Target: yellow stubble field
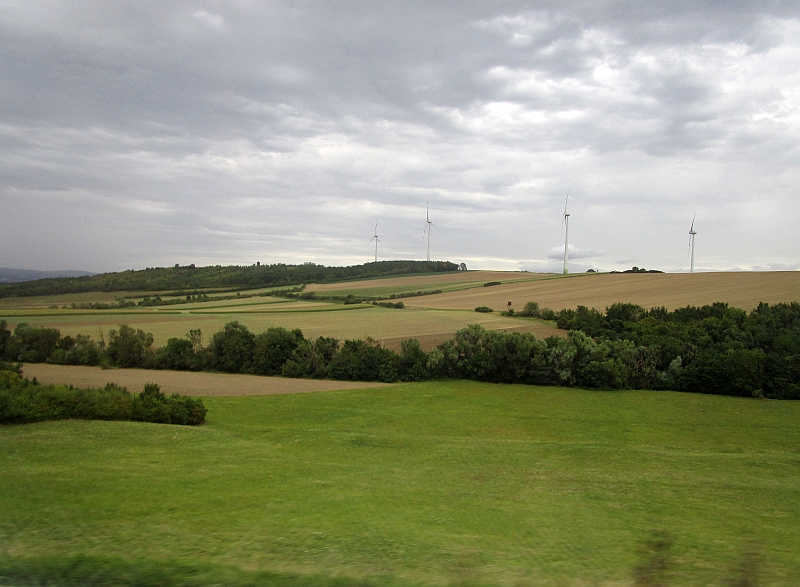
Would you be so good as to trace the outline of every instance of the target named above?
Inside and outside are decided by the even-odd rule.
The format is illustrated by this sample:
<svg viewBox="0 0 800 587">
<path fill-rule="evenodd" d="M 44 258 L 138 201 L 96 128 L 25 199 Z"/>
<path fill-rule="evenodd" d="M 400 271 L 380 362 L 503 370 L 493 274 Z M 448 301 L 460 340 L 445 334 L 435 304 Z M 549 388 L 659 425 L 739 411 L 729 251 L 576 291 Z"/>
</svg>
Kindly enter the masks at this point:
<svg viewBox="0 0 800 587">
<path fill-rule="evenodd" d="M 733 272 L 678 274 L 579 274 L 554 278 L 533 280 L 411 298 L 404 300 L 407 306 L 424 308 L 473 309 L 478 306 L 487 306 L 499 311 L 505 309 L 509 300 L 518 311 L 529 301 L 538 302 L 540 306 L 558 310 L 582 305 L 602 310 L 616 302 L 630 302 L 649 308 L 662 306 L 673 309 L 690 305 L 699 306 L 716 302 L 727 302 L 730 306 L 750 310 L 760 302 L 774 303 L 800 301 L 800 272 Z"/>
</svg>

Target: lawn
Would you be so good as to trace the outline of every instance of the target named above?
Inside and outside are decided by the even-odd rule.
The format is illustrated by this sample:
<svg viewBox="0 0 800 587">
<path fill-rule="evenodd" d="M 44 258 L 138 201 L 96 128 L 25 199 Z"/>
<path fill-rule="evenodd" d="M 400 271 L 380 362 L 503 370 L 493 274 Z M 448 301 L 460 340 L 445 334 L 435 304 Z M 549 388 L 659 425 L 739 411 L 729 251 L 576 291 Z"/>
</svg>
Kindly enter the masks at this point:
<svg viewBox="0 0 800 587">
<path fill-rule="evenodd" d="M 244 569 L 361 577 L 392 577 L 401 582 L 441 585 L 455 583 L 498 585 L 627 585 L 639 557 L 637 551 L 653 530 L 665 530 L 674 538 L 675 585 L 721 585 L 746 544 L 760 551 L 764 585 L 794 585 L 800 569 L 800 403 L 661 392 L 601 392 L 457 382 L 440 382 L 299 395 L 205 398 L 209 423 L 198 429 L 134 423 L 66 421 L 0 428 L 0 553 L 13 557 L 86 555 L 240 567 Z"/>
</svg>

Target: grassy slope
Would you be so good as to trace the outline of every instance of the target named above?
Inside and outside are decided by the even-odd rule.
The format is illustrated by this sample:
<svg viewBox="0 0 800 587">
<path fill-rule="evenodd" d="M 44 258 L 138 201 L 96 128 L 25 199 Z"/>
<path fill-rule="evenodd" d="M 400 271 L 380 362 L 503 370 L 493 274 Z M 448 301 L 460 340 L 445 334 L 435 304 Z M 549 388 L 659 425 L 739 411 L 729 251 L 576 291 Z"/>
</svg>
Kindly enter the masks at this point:
<svg viewBox="0 0 800 587">
<path fill-rule="evenodd" d="M 58 422 L 0 429 L 0 476 L 0 552 L 17 556 L 86 554 L 204 561 L 247 568 L 352 575 L 390 574 L 415 581 L 441 583 L 463 579 L 489 583 L 561 584 L 561 578 L 603 582 L 626 581 L 636 560 L 635 550 L 651 529 L 664 527 L 675 536 L 679 584 L 719 584 L 745 537 L 760 542 L 770 577 L 787 586 L 797 576 L 800 547 L 800 404 L 671 393 L 631 392 L 615 393 L 447 382 L 311 395 L 207 399 L 209 425 L 196 429 L 130 423 Z"/>
</svg>

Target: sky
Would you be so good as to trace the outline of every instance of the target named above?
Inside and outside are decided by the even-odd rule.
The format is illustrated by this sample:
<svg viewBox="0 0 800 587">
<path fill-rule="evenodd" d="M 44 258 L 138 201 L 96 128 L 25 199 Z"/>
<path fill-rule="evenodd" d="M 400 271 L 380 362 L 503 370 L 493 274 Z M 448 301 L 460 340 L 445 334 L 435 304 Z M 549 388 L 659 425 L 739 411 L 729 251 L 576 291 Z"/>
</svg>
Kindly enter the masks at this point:
<svg viewBox="0 0 800 587">
<path fill-rule="evenodd" d="M 431 218 L 430 257 L 484 269 L 561 271 L 564 246 L 563 210 L 568 193 L 570 270 L 642 268 L 689 271 L 689 229 L 694 217 L 696 270 L 800 270 L 800 3 L 785 1 L 445 1 L 79 1 L 0 0 L 0 266 L 44 270 L 113 271 L 151 266 L 274 263 L 358 264 L 373 261 L 376 220 L 379 259 L 426 259 L 426 205 Z"/>
</svg>

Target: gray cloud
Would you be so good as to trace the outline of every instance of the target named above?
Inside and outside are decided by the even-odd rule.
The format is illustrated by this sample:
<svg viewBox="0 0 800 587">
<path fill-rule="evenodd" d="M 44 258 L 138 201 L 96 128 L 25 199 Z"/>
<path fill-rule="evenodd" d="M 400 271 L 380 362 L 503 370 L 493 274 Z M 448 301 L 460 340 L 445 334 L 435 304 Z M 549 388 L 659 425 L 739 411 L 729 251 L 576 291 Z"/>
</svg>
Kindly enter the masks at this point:
<svg viewBox="0 0 800 587">
<path fill-rule="evenodd" d="M 425 258 L 424 207 L 429 201 L 435 225 L 431 244 L 434 255 L 478 267 L 559 269 L 550 249 L 564 240 L 560 214 L 567 189 L 571 189 L 571 239 L 606 268 L 625 268 L 613 259 L 635 259 L 640 266 L 679 270 L 687 268 L 686 239 L 691 216 L 697 211 L 697 265 L 707 269 L 797 267 L 800 165 L 796 141 L 800 124 L 800 10 L 793 2 L 702 4 L 667 2 L 338 3 L 334 6 L 303 2 L 225 3 L 203 2 L 6 2 L 0 5 L 0 32 L 4 49 L 0 80 L 0 246 L 4 265 L 28 268 L 106 270 L 180 263 L 316 262 L 353 264 L 371 259 L 370 236 L 376 216 L 381 218 L 382 257 Z"/>
</svg>

